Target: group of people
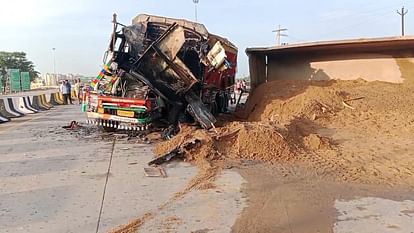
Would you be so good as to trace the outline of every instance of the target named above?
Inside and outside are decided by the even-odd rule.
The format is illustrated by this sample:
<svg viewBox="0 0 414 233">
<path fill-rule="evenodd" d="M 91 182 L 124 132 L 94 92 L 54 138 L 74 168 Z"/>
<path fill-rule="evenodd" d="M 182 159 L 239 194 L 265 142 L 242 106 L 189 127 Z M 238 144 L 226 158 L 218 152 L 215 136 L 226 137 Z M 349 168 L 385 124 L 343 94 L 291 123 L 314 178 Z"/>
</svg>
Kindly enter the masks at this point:
<svg viewBox="0 0 414 233">
<path fill-rule="evenodd" d="M 235 88 L 235 92 L 238 94 L 240 94 L 241 91 L 246 92 L 247 86 L 246 81 L 244 80 L 238 80 L 236 83 Z"/>
<path fill-rule="evenodd" d="M 246 81 L 242 79 L 237 81 L 236 82 L 234 86 L 234 91 L 232 95 L 231 96 L 231 100 L 230 98 L 231 104 L 237 104 L 235 103 L 239 100 L 237 99 L 242 97 L 240 96 L 247 91 L 247 85 Z"/>
<path fill-rule="evenodd" d="M 70 104 L 68 103 L 73 104 L 71 95 L 72 91 L 72 86 L 68 80 L 63 80 L 61 85 L 60 86 L 60 90 L 63 96 L 63 100 L 65 105 Z M 81 89 L 82 91 L 81 81 L 82 80 L 79 79 L 75 80 L 74 89 L 75 95 L 77 98 L 79 102 L 80 105 L 82 100 L 81 95 Z"/>
</svg>

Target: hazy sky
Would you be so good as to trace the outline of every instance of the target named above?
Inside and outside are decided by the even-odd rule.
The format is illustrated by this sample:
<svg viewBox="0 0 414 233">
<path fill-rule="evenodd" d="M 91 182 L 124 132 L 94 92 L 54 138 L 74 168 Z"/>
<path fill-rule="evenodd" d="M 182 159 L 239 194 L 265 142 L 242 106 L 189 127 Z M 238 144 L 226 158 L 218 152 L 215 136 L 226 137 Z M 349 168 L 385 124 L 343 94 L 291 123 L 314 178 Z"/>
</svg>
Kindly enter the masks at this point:
<svg viewBox="0 0 414 233">
<path fill-rule="evenodd" d="M 0 51 L 25 51 L 41 73 L 53 72 L 53 52 L 51 48 L 56 47 L 56 68 L 58 73 L 78 73 L 95 77 L 100 69 L 103 53 L 107 47 L 112 27 L 111 23 L 112 13 L 117 12 L 120 23 L 129 24 L 132 18 L 140 13 L 145 13 L 194 20 L 194 4 L 191 0 L 36 0 L 0 0 Z M 414 33 L 414 0 L 333 0 L 319 1 L 291 0 L 287 1 L 269 0 L 200 0 L 198 7 L 198 19 L 212 32 L 226 37 L 239 47 L 239 75 L 248 75 L 248 62 L 244 51 L 246 47 L 275 45 L 275 34 L 271 32 L 280 24 L 288 29 L 289 37 L 283 38 L 283 42 L 296 43 L 319 40 L 388 36 L 400 35 L 400 16 L 395 12 L 404 5 L 409 12 L 406 16 L 406 34 Z"/>
</svg>

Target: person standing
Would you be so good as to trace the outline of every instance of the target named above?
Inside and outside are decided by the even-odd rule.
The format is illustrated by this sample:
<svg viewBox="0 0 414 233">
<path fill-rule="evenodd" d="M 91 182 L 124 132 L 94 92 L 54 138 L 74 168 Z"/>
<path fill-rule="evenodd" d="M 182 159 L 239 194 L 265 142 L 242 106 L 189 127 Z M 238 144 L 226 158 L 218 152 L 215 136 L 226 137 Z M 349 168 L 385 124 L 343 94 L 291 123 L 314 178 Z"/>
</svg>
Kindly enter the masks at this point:
<svg viewBox="0 0 414 233">
<path fill-rule="evenodd" d="M 67 80 L 65 80 L 68 92 L 67 95 L 67 103 L 69 103 L 73 105 L 71 94 L 71 85 L 69 81 Z"/>
<path fill-rule="evenodd" d="M 235 103 L 239 102 L 238 101 L 239 98 L 240 100 L 242 93 L 242 84 L 241 80 L 238 80 L 236 83 L 235 88 L 236 86 L 236 90 L 234 95 L 235 97 Z"/>
<path fill-rule="evenodd" d="M 80 79 L 76 79 L 78 80 L 75 80 L 75 83 L 74 88 L 75 94 L 78 100 L 79 104 L 81 104 L 81 83 Z"/>
<path fill-rule="evenodd" d="M 247 85 L 245 80 L 243 79 L 241 82 L 241 87 L 244 93 L 245 92 L 247 91 Z"/>
<path fill-rule="evenodd" d="M 61 86 L 60 85 L 60 90 L 63 96 L 64 105 L 67 105 L 68 103 L 67 99 L 68 93 L 68 88 L 66 84 L 66 80 L 63 80 Z"/>
</svg>

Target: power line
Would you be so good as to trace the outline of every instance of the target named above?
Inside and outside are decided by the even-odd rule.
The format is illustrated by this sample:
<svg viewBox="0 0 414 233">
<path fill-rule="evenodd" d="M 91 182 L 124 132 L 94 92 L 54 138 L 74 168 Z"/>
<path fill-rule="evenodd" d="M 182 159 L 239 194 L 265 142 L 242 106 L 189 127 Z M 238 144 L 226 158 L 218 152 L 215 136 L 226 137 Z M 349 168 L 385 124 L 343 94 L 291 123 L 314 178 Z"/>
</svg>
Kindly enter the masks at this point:
<svg viewBox="0 0 414 233">
<path fill-rule="evenodd" d="M 401 19 L 402 27 L 402 36 L 406 35 L 405 34 L 405 24 L 404 20 L 405 16 L 408 12 L 408 10 L 405 10 L 404 5 L 401 10 L 401 11 L 400 13 L 397 9 L 397 13 L 401 16 L 402 20 Z"/>
<path fill-rule="evenodd" d="M 391 16 L 393 11 L 389 9 L 396 7 L 396 3 L 382 5 L 374 4 L 366 4 L 365 2 L 360 6 L 356 7 L 356 9 L 349 12 L 349 15 L 346 15 L 352 20 L 343 21 L 344 16 L 333 17 L 329 17 L 320 21 L 327 25 L 325 26 L 328 28 L 327 33 L 321 34 L 324 36 L 331 35 L 335 32 L 350 32 L 357 27 L 359 28 L 370 27 L 372 23 L 382 23 L 384 16 Z M 352 23 L 347 25 L 350 21 L 355 21 Z M 344 10 L 349 8 L 344 6 Z M 337 21 L 340 20 L 340 22 Z"/>
<path fill-rule="evenodd" d="M 272 31 L 272 32 L 276 32 L 276 35 L 277 45 L 280 46 L 281 38 L 283 36 L 289 36 L 286 34 L 281 33 L 288 30 L 287 28 L 281 28 L 281 25 L 278 25 L 278 29 Z"/>
<path fill-rule="evenodd" d="M 354 23 L 342 26 L 343 27 L 336 27 L 332 29 L 327 31 L 328 32 L 321 35 L 325 36 L 334 34 L 334 32 L 341 33 L 345 33 L 352 32 L 354 29 L 359 28 L 363 29 L 364 28 L 371 27 L 375 25 L 380 25 L 385 16 L 391 16 L 393 13 L 389 10 L 383 9 L 380 11 L 372 11 L 368 13 L 360 14 L 355 15 L 355 17 L 353 17 Z M 332 27 L 327 26 L 330 28 Z"/>
</svg>

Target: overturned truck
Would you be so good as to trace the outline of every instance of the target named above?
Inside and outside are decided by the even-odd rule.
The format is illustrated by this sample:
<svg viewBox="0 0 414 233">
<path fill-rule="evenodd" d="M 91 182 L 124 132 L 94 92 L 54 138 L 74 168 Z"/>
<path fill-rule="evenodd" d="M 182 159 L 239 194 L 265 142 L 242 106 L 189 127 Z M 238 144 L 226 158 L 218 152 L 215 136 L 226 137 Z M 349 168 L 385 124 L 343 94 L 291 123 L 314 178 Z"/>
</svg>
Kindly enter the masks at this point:
<svg viewBox="0 0 414 233">
<path fill-rule="evenodd" d="M 113 22 L 113 31 L 109 47 L 104 57 L 104 66 L 97 78 L 92 81 L 90 90 L 84 94 L 82 108 L 87 114 L 88 122 L 101 126 L 105 129 L 147 130 L 150 126 L 158 126 L 165 127 L 169 133 L 173 133 L 179 121 L 197 121 L 205 130 L 214 127 L 216 114 L 227 111 L 232 93 L 235 77 L 237 61 L 237 48 L 226 39 L 208 32 L 204 25 L 184 20 L 146 15 L 139 15 L 133 19 L 132 25 L 126 26 L 118 23 L 114 13 Z"/>
</svg>

